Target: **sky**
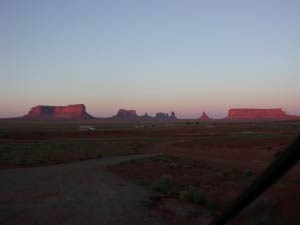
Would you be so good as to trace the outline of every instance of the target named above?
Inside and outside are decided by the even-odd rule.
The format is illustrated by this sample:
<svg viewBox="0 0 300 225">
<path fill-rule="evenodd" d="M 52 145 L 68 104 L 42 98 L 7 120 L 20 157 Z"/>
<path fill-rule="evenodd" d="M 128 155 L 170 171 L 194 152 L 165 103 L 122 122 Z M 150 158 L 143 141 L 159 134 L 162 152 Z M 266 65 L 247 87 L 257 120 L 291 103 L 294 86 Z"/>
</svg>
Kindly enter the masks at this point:
<svg viewBox="0 0 300 225">
<path fill-rule="evenodd" d="M 89 113 L 99 117 L 112 116 L 119 108 L 136 109 L 138 114 L 175 111 L 180 118 L 197 118 L 204 110 L 209 115 L 216 118 L 225 116 L 229 108 L 272 108 L 281 107 L 289 113 L 300 115 L 300 42 L 300 1 L 296 0 L 226 0 L 59 0 L 0 0 L 0 117 L 12 117 L 25 115 L 30 108 L 36 105 L 64 105 L 81 103 L 85 104 Z"/>
</svg>

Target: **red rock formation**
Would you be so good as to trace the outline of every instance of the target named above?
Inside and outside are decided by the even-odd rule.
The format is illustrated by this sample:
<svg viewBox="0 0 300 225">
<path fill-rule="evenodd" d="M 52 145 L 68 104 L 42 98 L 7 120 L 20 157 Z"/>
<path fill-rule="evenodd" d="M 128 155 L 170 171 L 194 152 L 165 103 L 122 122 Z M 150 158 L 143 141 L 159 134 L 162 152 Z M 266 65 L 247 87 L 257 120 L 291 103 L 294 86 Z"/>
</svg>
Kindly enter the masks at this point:
<svg viewBox="0 0 300 225">
<path fill-rule="evenodd" d="M 120 109 L 117 114 L 117 115 L 112 118 L 114 118 L 126 120 L 130 120 L 137 119 L 138 117 L 137 113 L 136 115 L 136 110 L 130 110 Z"/>
<path fill-rule="evenodd" d="M 171 120 L 176 120 L 177 118 L 175 112 L 171 112 L 171 114 L 169 118 Z"/>
<path fill-rule="evenodd" d="M 144 115 L 139 118 L 142 120 L 150 120 L 154 118 L 150 116 L 149 116 L 146 112 Z"/>
<path fill-rule="evenodd" d="M 81 104 L 76 104 L 78 105 L 58 106 L 47 106 L 39 105 L 32 108 L 29 112 L 24 118 L 39 119 L 83 119 L 94 118 L 86 112 L 86 108 L 85 105 Z"/>
<path fill-rule="evenodd" d="M 175 114 L 173 111 L 170 116 L 168 113 L 164 113 L 162 112 L 156 113 L 156 116 L 154 117 L 150 116 L 146 113 L 142 116 L 138 116 L 136 112 L 136 110 L 132 110 L 120 109 L 116 115 L 112 117 L 111 118 L 111 119 L 122 120 L 175 120 L 177 119 Z"/>
<path fill-rule="evenodd" d="M 204 111 L 199 119 L 200 120 L 202 121 L 211 120 L 211 117 L 210 119 Z"/>
<path fill-rule="evenodd" d="M 299 117 L 286 114 L 281 108 L 267 109 L 255 109 L 243 108 L 241 109 L 230 109 L 228 113 L 228 119 L 295 119 L 299 118 Z"/>
<path fill-rule="evenodd" d="M 169 114 L 167 113 L 162 112 L 158 112 L 157 114 L 156 112 L 155 119 L 160 120 L 168 120 L 169 118 Z"/>
<path fill-rule="evenodd" d="M 158 120 L 177 120 L 175 112 L 171 112 L 170 116 L 168 113 L 161 112 L 160 112 L 156 113 L 156 114 L 154 118 Z"/>
</svg>

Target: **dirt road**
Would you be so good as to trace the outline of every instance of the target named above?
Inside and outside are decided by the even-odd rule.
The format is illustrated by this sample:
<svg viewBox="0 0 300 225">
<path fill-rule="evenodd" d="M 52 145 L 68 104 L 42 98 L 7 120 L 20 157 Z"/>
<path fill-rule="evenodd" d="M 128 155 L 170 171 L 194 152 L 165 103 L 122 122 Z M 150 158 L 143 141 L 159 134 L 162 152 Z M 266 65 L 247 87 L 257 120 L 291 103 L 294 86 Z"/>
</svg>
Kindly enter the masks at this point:
<svg viewBox="0 0 300 225">
<path fill-rule="evenodd" d="M 112 158 L 106 158 L 59 165 L 50 166 L 35 168 L 27 168 L 0 170 L 0 224 L 5 225 L 76 225 L 127 225 L 160 224 L 161 222 L 159 216 L 147 209 L 144 203 L 147 199 L 147 192 L 141 188 L 122 179 L 107 171 L 104 166 L 125 160 L 142 158 L 151 156 L 153 155 L 136 155 Z"/>
</svg>

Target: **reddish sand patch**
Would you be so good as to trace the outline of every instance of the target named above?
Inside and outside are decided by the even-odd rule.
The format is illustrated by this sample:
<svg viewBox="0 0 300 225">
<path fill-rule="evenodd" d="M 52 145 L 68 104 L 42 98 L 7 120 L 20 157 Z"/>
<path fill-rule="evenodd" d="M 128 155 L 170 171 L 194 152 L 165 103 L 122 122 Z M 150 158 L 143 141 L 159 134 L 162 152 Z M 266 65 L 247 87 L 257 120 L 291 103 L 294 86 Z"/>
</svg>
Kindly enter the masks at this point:
<svg viewBox="0 0 300 225">
<path fill-rule="evenodd" d="M 172 178 L 175 194 L 158 200 L 155 204 L 156 209 L 164 212 L 168 218 L 176 224 L 199 224 L 199 220 L 209 218 L 206 213 L 201 213 L 203 210 L 207 212 L 207 207 L 194 205 L 187 207 L 185 203 L 178 199 L 179 192 L 189 185 L 197 186 L 204 194 L 208 198 L 210 203 L 215 204 L 221 210 L 227 207 L 238 195 L 274 158 L 274 151 L 284 148 L 284 144 L 289 142 L 289 138 L 280 138 L 276 139 L 255 141 L 257 147 L 253 147 L 253 140 L 247 140 L 227 141 L 215 143 L 200 143 L 194 144 L 189 141 L 169 145 L 164 151 L 166 156 L 140 161 L 134 161 L 110 167 L 110 170 L 119 175 L 134 182 L 151 187 L 162 175 L 166 175 Z M 270 224 L 276 224 L 280 221 L 295 225 L 300 223 L 300 219 L 298 214 L 299 204 L 297 200 L 300 196 L 300 168 L 295 167 L 276 185 L 273 187 L 257 201 L 258 208 L 263 208 L 260 211 L 249 209 L 232 223 L 238 225 L 247 225 L 255 222 L 250 220 L 255 220 L 260 221 L 263 225 L 265 219 Z M 179 214 L 183 210 L 187 210 L 186 214 Z M 172 208 L 172 202 L 176 202 L 174 208 Z M 184 209 L 177 206 L 181 204 Z"/>
<path fill-rule="evenodd" d="M 190 204 L 178 199 L 178 194 L 187 186 L 192 185 L 197 186 L 210 202 L 216 204 L 221 210 L 229 205 L 232 200 L 274 159 L 274 155 L 283 150 L 299 132 L 300 122 L 273 122 L 259 123 L 255 122 L 242 123 L 208 122 L 199 124 L 199 120 L 186 123 L 168 124 L 164 123 L 142 128 L 136 128 L 136 123 L 128 124 L 126 129 L 119 124 L 113 128 L 100 129 L 100 125 L 95 132 L 77 132 L 78 124 L 71 124 L 64 128 L 60 125 L 50 130 L 51 124 L 43 124 L 32 129 L 18 125 L 20 127 L 13 130 L 7 125 L 7 130 L 2 130 L 0 137 L 0 148 L 4 149 L 3 153 L 8 152 L 7 145 L 34 143 L 45 142 L 53 143 L 68 142 L 68 149 L 76 138 L 82 141 L 84 146 L 91 141 L 106 139 L 122 145 L 112 148 L 108 152 L 120 149 L 123 155 L 125 145 L 120 141 L 134 138 L 135 142 L 144 138 L 152 140 L 149 147 L 147 142 L 143 148 L 138 149 L 138 153 L 162 153 L 167 156 L 166 160 L 144 160 L 121 164 L 108 168 L 113 172 L 138 184 L 142 184 L 151 187 L 153 183 L 164 175 L 169 175 L 172 179 L 175 192 L 169 196 L 152 196 L 154 200 L 148 206 L 165 213 L 167 221 L 180 225 L 205 224 L 210 217 L 210 211 L 217 214 L 218 210 L 194 204 Z M 300 225 L 299 208 L 300 168 L 296 167 L 292 170 L 276 185 L 265 194 L 260 207 L 269 209 L 257 215 L 255 210 L 244 214 L 231 223 L 237 225 L 251 225 L 247 219 L 261 216 L 274 217 L 272 221 L 264 225 L 280 225 L 279 219 L 287 220 L 286 225 Z M 101 143 L 91 146 L 93 151 L 84 151 L 76 153 L 72 150 L 70 155 L 56 154 L 51 149 L 51 153 L 42 164 L 57 163 L 94 158 L 101 156 L 94 151 Z M 16 165 L 7 163 L 8 157 L 2 154 L 2 167 L 10 168 Z M 125 152 L 129 154 L 137 153 L 136 147 Z M 150 146 L 152 141 L 160 144 L 155 147 Z M 108 148 L 109 142 L 102 144 L 102 148 Z M 36 148 L 36 154 L 41 153 L 40 149 Z M 115 155 L 120 155 L 118 150 Z"/>
</svg>

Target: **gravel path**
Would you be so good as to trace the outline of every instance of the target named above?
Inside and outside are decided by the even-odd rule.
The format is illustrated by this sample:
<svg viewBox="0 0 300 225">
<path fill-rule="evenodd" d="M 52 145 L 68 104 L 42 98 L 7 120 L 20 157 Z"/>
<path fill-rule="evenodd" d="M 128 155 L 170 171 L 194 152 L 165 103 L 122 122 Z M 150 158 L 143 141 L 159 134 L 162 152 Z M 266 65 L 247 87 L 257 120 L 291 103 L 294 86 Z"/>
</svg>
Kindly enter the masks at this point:
<svg viewBox="0 0 300 225">
<path fill-rule="evenodd" d="M 148 199 L 146 191 L 139 187 L 126 181 L 107 171 L 103 166 L 127 160 L 143 158 L 153 156 L 153 154 L 137 155 L 98 159 L 58 165 L 35 168 L 25 168 L 2 170 L 0 172 L 0 225 L 94 225 L 124 225 L 161 224 L 159 216 L 146 208 L 144 202 Z"/>
</svg>

